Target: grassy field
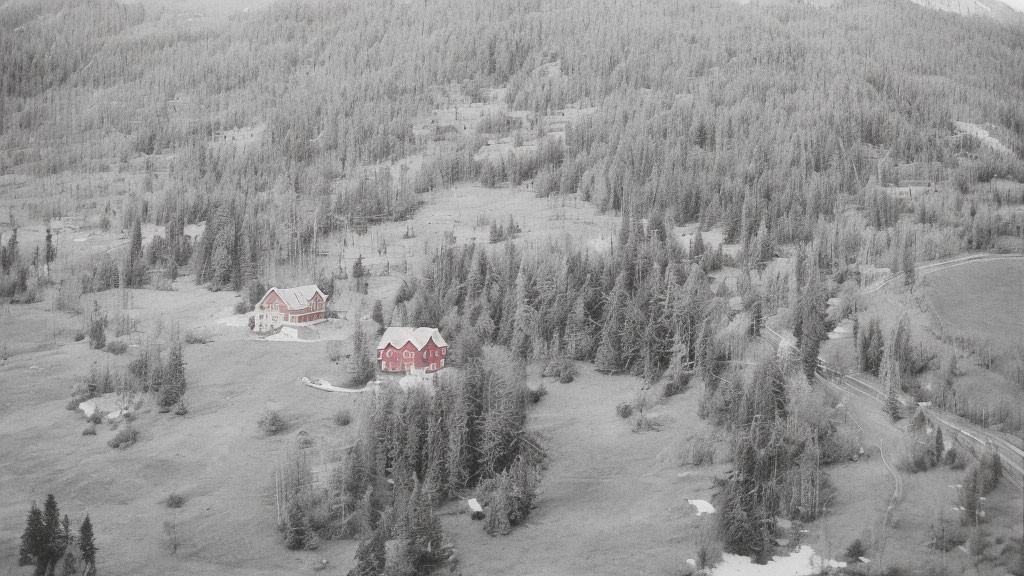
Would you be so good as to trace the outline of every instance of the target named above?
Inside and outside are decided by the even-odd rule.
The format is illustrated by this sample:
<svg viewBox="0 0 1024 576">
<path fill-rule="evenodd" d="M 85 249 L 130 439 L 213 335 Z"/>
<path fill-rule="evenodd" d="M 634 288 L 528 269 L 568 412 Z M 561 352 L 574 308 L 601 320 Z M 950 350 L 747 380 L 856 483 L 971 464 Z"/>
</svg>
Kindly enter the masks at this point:
<svg viewBox="0 0 1024 576">
<path fill-rule="evenodd" d="M 934 311 L 940 320 L 943 328 L 977 338 L 990 339 L 1011 346 L 1024 339 L 1024 260 L 1007 260 L 972 263 L 932 273 L 928 277 L 926 290 Z"/>
<path fill-rule="evenodd" d="M 695 436 L 712 432 L 709 424 L 697 418 L 698 391 L 692 390 L 651 409 L 651 415 L 662 427 L 657 432 L 633 433 L 630 422 L 616 416 L 615 405 L 633 400 L 641 382 L 631 377 L 600 375 L 587 366 L 571 385 L 547 381 L 548 395 L 541 400 L 530 417 L 529 426 L 541 433 L 549 450 L 549 464 L 542 477 L 537 505 L 527 524 L 506 537 L 492 538 L 458 506 L 459 513 L 444 517 L 444 527 L 458 545 L 461 570 L 466 574 L 671 574 L 697 555 L 701 530 L 714 524 L 714 516 L 699 516 L 687 499 L 713 500 L 713 479 L 729 466 L 721 464 L 697 468 L 687 465 L 686 452 Z M 727 448 L 720 442 L 717 463 L 727 456 Z"/>
</svg>

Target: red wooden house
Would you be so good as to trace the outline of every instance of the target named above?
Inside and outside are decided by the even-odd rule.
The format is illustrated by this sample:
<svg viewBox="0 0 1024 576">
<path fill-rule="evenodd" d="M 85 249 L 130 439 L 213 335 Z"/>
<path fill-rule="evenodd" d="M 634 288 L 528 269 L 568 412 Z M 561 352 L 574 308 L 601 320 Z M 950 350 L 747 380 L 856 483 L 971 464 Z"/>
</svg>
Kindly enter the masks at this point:
<svg viewBox="0 0 1024 576">
<path fill-rule="evenodd" d="M 293 288 L 271 288 L 255 306 L 255 330 L 260 332 L 279 327 L 286 324 L 297 325 L 316 323 L 325 320 L 326 310 L 326 295 L 315 285 L 307 285 Z"/>
<path fill-rule="evenodd" d="M 379 369 L 383 372 L 401 372 L 410 373 L 414 371 L 436 372 L 445 366 L 447 344 L 436 328 L 421 327 L 417 328 L 403 327 L 388 327 L 382 336 L 377 348 Z"/>
</svg>

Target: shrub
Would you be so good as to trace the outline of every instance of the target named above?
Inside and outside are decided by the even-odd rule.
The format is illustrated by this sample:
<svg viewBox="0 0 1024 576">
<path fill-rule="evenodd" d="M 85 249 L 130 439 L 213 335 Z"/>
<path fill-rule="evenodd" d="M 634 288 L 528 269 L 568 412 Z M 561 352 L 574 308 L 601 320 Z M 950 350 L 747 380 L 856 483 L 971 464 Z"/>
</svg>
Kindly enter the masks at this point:
<svg viewBox="0 0 1024 576">
<path fill-rule="evenodd" d="M 348 409 L 344 409 L 339 411 L 334 415 L 333 420 L 335 424 L 341 427 L 348 426 L 351 422 L 351 415 Z"/>
<path fill-rule="evenodd" d="M 108 319 L 106 315 L 101 312 L 98 303 L 94 302 L 94 309 L 88 320 L 88 332 L 91 348 L 96 349 L 102 349 L 106 343 L 105 331 L 108 323 Z"/>
<path fill-rule="evenodd" d="M 663 389 L 663 396 L 666 398 L 682 393 L 688 388 L 691 375 L 691 373 L 676 370 L 668 379 Z"/>
<path fill-rule="evenodd" d="M 207 335 L 201 332 L 194 330 L 189 330 L 185 336 L 185 342 L 188 344 L 205 344 L 209 342 Z"/>
<path fill-rule="evenodd" d="M 121 312 L 115 315 L 112 322 L 116 337 L 128 335 L 137 331 L 138 329 L 139 321 L 126 313 Z"/>
<path fill-rule="evenodd" d="M 73 341 L 77 342 L 81 341 L 85 339 L 85 335 L 83 332 L 79 331 L 73 335 Z"/>
<path fill-rule="evenodd" d="M 300 449 L 311 448 L 315 443 L 314 439 L 310 436 L 308 432 L 304 430 L 300 430 L 297 436 L 297 445 Z"/>
<path fill-rule="evenodd" d="M 616 414 L 621 418 L 626 419 L 630 417 L 633 413 L 634 408 L 632 404 L 628 403 L 621 403 L 616 406 Z"/>
<path fill-rule="evenodd" d="M 982 494 L 988 494 L 997 487 L 1002 476 L 1002 466 L 1000 456 L 994 452 L 987 452 L 981 456 L 979 463 L 979 483 Z"/>
<path fill-rule="evenodd" d="M 184 496 L 176 493 L 172 493 L 167 496 L 164 502 L 167 507 L 174 509 L 182 508 L 186 500 Z"/>
<path fill-rule="evenodd" d="M 690 461 L 693 466 L 709 465 L 714 464 L 715 448 L 713 439 L 707 436 L 700 436 L 694 440 L 690 448 Z"/>
<path fill-rule="evenodd" d="M 329 360 L 336 363 L 340 361 L 342 357 L 342 353 L 340 345 L 337 341 L 332 341 L 328 346 L 327 351 Z"/>
<path fill-rule="evenodd" d="M 106 346 L 106 351 L 116 355 L 120 355 L 125 353 L 128 349 L 128 345 L 125 341 L 115 340 L 107 343 Z"/>
<path fill-rule="evenodd" d="M 235 306 L 234 310 L 235 314 L 245 314 L 249 312 L 250 308 L 246 302 L 242 301 L 238 301 Z"/>
<path fill-rule="evenodd" d="M 557 357 L 549 360 L 545 365 L 542 371 L 542 377 L 554 377 L 558 379 L 560 383 L 570 383 L 574 380 L 578 373 L 575 363 L 571 359 L 564 357 Z"/>
<path fill-rule="evenodd" d="M 287 422 L 276 410 L 268 410 L 260 417 L 257 423 L 258 428 L 266 435 L 275 435 L 280 433 L 287 429 Z"/>
<path fill-rule="evenodd" d="M 961 524 L 966 526 L 979 524 L 982 514 L 981 504 L 982 494 L 982 468 L 976 463 L 968 467 L 962 480 L 958 493 L 958 502 L 961 513 Z"/>
<path fill-rule="evenodd" d="M 847 560 L 852 563 L 860 562 L 860 558 L 864 557 L 866 553 L 866 549 L 860 539 L 856 539 L 850 544 L 845 553 Z"/>
<path fill-rule="evenodd" d="M 964 470 L 968 464 L 968 462 L 961 452 L 960 452 L 954 447 L 950 447 L 947 451 L 944 457 L 944 463 L 953 470 Z"/>
<path fill-rule="evenodd" d="M 139 432 L 130 426 L 126 426 L 120 429 L 116 435 L 112 439 L 108 441 L 108 446 L 117 449 L 124 449 L 130 447 L 138 441 Z"/>
<path fill-rule="evenodd" d="M 83 436 L 96 435 L 96 423 L 90 423 L 83 429 L 82 434 Z"/>
<path fill-rule="evenodd" d="M 539 402 L 541 398 L 547 395 L 546 386 L 542 383 L 535 389 L 529 389 L 528 395 L 530 402 L 535 404 Z"/>
<path fill-rule="evenodd" d="M 511 532 L 511 528 L 524 522 L 529 515 L 536 492 L 537 471 L 535 466 L 526 462 L 522 457 L 518 457 L 511 467 L 497 476 L 483 482 L 479 488 L 481 504 L 488 508 L 483 529 L 492 536 L 499 534 L 505 535 Z"/>
<path fill-rule="evenodd" d="M 933 548 L 945 552 L 947 552 L 961 545 L 967 540 L 963 530 L 948 518 L 941 517 L 931 526 L 932 534 L 932 539 L 929 545 Z"/>
</svg>

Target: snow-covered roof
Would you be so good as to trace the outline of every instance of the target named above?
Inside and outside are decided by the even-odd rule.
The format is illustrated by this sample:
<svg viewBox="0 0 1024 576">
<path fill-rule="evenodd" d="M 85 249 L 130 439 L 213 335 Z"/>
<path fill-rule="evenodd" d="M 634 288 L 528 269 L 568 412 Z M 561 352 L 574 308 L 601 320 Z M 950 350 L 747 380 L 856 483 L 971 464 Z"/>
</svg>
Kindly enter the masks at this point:
<svg viewBox="0 0 1024 576">
<path fill-rule="evenodd" d="M 436 346 L 445 347 L 448 345 L 436 328 L 424 327 L 413 328 L 409 327 L 388 327 L 383 334 L 378 345 L 378 349 L 385 349 L 389 344 L 395 348 L 400 348 L 409 342 L 413 343 L 417 350 L 422 349 L 432 338 Z"/>
<path fill-rule="evenodd" d="M 261 302 L 272 292 L 276 292 L 285 303 L 289 309 L 296 310 L 307 307 L 315 294 L 319 293 L 324 301 L 328 298 L 322 293 L 316 284 L 289 288 L 271 288 L 263 298 Z"/>
</svg>

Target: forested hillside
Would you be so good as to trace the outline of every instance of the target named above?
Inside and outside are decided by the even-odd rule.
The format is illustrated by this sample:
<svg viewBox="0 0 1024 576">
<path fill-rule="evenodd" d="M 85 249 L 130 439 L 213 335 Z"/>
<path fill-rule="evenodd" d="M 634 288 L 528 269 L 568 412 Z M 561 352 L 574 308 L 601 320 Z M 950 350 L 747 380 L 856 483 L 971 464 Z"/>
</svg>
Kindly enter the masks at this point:
<svg viewBox="0 0 1024 576">
<path fill-rule="evenodd" d="M 1023 174 L 1024 113 L 1019 96 L 1024 79 L 1024 38 L 1019 27 L 937 13 L 902 2 L 856 1 L 825 9 L 797 6 L 752 7 L 710 2 L 512 2 L 494 6 L 470 2 L 292 2 L 228 19 L 191 19 L 112 2 L 8 4 L 0 12 L 1 171 L 39 176 L 112 170 L 137 157 L 157 155 L 146 167 L 160 174 L 127 200 L 148 220 L 198 222 L 228 211 L 241 229 L 264 230 L 286 222 L 308 242 L 314 223 L 327 232 L 344 216 L 400 217 L 415 205 L 414 193 L 458 179 L 476 179 L 481 168 L 471 157 L 481 143 L 479 134 L 413 135 L 414 118 L 449 104 L 453 83 L 473 100 L 490 98 L 490 88 L 500 88 L 510 108 L 542 115 L 574 103 L 597 106 L 596 113 L 569 127 L 563 151 L 531 161 L 519 157 L 516 172 L 541 170 L 550 193 L 579 193 L 604 208 L 726 225 L 730 240 L 752 237 L 762 222 L 775 243 L 810 239 L 819 220 L 842 222 L 845 207 L 865 203 L 865 184 L 956 179 L 967 193 L 972 182 Z M 392 162 L 425 149 L 433 139 L 449 140 L 448 146 L 431 148 L 433 162 L 420 178 L 345 188 L 337 178 L 378 162 Z M 75 213 L 91 195 L 59 178 L 47 180 L 51 194 L 30 203 L 39 215 Z M 1019 218 L 972 210 L 959 235 L 978 225 L 982 235 L 1019 231 Z M 1002 155 L 955 129 L 956 120 L 992 125 L 993 135 L 1014 153 Z M 255 143 L 245 147 L 213 145 L 218 133 L 259 126 Z M 937 207 L 933 219 L 960 215 L 960 200 Z M 284 248 L 287 231 L 248 240 Z M 884 231 L 895 219 L 884 214 L 868 221 Z"/>
<path fill-rule="evenodd" d="M 940 429 L 917 404 L 990 431 L 1012 448 L 1024 430 L 1024 336 L 1008 321 L 985 323 L 959 310 L 965 292 L 977 309 L 998 317 L 1015 295 L 984 284 L 1010 283 L 996 267 L 983 276 L 930 274 L 978 259 L 1000 266 L 1024 253 L 1024 24 L 937 12 L 903 0 L 747 4 L 710 0 L 285 0 L 261 9 L 210 15 L 111 0 L 0 1 L 0 253 L 0 320 L 19 304 L 20 355 L 70 350 L 89 335 L 70 410 L 106 392 L 140 406 L 156 398 L 140 437 L 120 409 L 131 444 L 170 445 L 204 422 L 232 444 L 211 454 L 205 438 L 193 455 L 213 488 L 193 486 L 200 507 L 222 489 L 267 517 L 189 517 L 189 534 L 252 531 L 264 541 L 226 542 L 195 553 L 213 572 L 229 564 L 285 560 L 266 545 L 271 501 L 287 548 L 312 550 L 331 540 L 361 538 L 350 575 L 416 574 L 460 566 L 451 537 L 485 512 L 451 504 L 470 496 L 486 509 L 484 533 L 558 542 L 544 527 L 524 526 L 538 506 L 559 511 L 536 522 L 552 531 L 566 510 L 616 515 L 578 497 L 639 461 L 609 462 L 591 477 L 585 466 L 614 452 L 652 455 L 639 488 L 678 501 L 680 486 L 713 485 L 718 517 L 682 541 L 704 570 L 723 557 L 716 546 L 763 562 L 831 521 L 827 547 L 841 540 L 852 566 L 869 550 L 887 570 L 901 560 L 935 560 L 918 544 L 927 529 L 942 554 L 972 539 L 959 565 L 987 562 L 997 575 L 1019 551 L 1005 536 L 1006 510 L 992 505 L 992 538 L 978 526 L 984 499 L 999 485 L 999 453 L 946 450 Z M 318 285 L 327 299 L 321 353 L 296 354 L 284 334 L 259 332 L 251 315 L 271 286 Z M 441 375 L 409 384 L 379 373 L 369 327 L 436 326 L 450 347 Z M 582 379 L 560 402 L 598 406 L 592 391 L 636 394 L 602 413 L 547 414 L 546 431 L 533 420 L 550 384 L 567 385 Z M 944 509 L 933 519 L 895 518 L 905 476 L 936 469 L 903 509 L 931 500 Z M 666 424 L 686 447 L 632 439 Z M 863 495 L 858 485 L 892 476 L 897 493 Z M 959 523 L 949 521 L 946 487 L 960 480 Z M 594 449 L 569 467 L 559 439 Z M 219 418 L 246 419 L 259 407 L 259 437 Z M 24 382 L 50 377 L 46 362 L 26 360 Z M 354 412 L 301 395 L 340 392 Z M 682 514 L 658 501 L 658 513 L 629 513 L 667 523 Z M 850 511 L 851 493 L 882 503 L 882 510 Z M 563 497 L 544 501 L 544 482 L 553 475 Z M 175 524 L 164 523 L 173 556 L 179 549 Z M 869 392 L 841 388 L 855 372 Z M 559 428 L 587 427 L 585 444 Z M 0 333 L 0 367 L 11 356 Z M 40 458 L 39 474 L 62 457 Z M 59 332 L 72 318 L 86 329 Z M 648 501 L 629 493 L 622 507 Z M 177 322 L 193 320 L 182 341 Z M 113 495 L 96 490 L 109 512 Z"/>
</svg>

